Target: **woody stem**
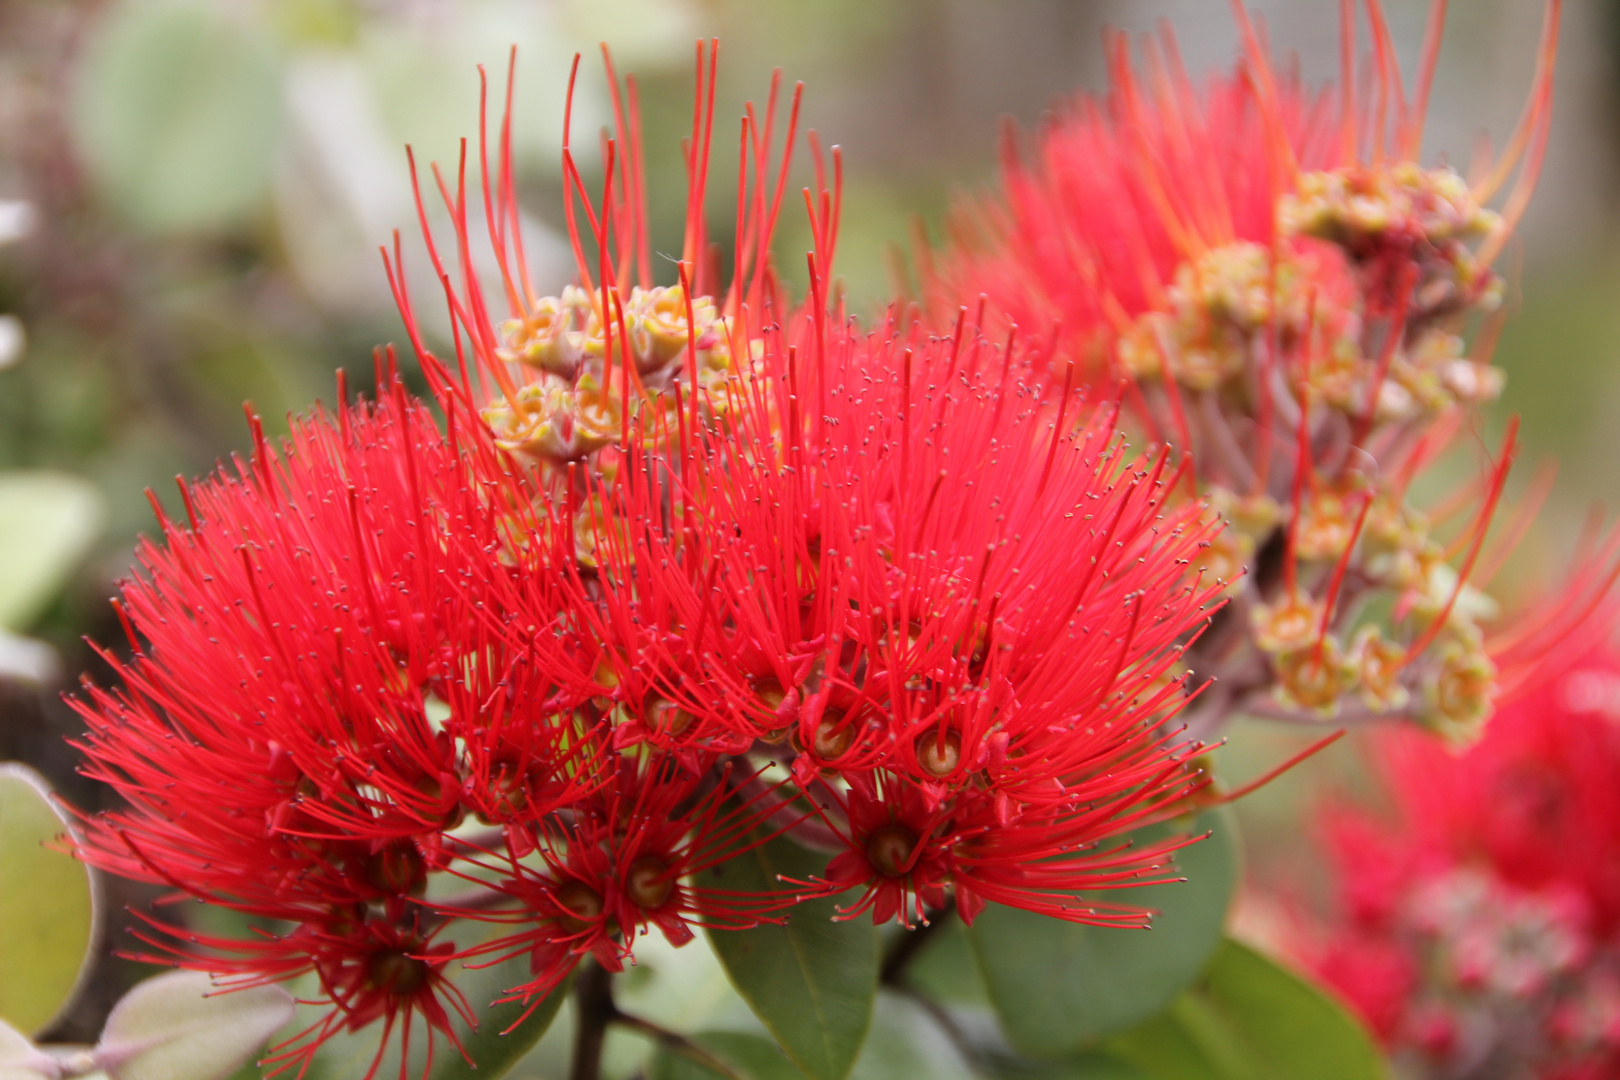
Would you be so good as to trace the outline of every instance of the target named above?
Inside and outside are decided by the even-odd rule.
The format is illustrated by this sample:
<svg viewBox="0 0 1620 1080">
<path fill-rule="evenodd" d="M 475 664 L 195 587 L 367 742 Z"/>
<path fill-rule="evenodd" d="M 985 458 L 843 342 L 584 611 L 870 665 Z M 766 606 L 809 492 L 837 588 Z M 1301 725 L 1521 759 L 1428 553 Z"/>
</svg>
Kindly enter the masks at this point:
<svg viewBox="0 0 1620 1080">
<path fill-rule="evenodd" d="M 576 978 L 573 989 L 576 1011 L 576 1033 L 569 1076 L 571 1080 L 599 1080 L 602 1054 L 608 1025 L 617 1013 L 612 991 L 612 974 L 593 959 L 585 959 Z"/>
<path fill-rule="evenodd" d="M 613 999 L 613 975 L 592 958 L 583 962 L 575 980 L 573 989 L 576 1011 L 576 1036 L 569 1076 L 571 1080 L 600 1080 L 601 1059 L 609 1026 L 615 1024 L 641 1031 L 655 1039 L 668 1050 L 694 1061 L 730 1080 L 740 1080 L 735 1070 L 686 1037 L 643 1018 L 623 1012 Z"/>
</svg>

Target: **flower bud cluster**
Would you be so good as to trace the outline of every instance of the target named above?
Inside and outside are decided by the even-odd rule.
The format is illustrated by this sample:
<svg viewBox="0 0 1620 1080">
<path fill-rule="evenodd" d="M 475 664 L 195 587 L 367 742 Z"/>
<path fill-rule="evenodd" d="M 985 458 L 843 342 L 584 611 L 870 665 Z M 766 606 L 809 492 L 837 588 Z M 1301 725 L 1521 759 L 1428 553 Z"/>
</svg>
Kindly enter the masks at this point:
<svg viewBox="0 0 1620 1080">
<path fill-rule="evenodd" d="M 650 408 L 674 409 L 673 386 L 690 364 L 696 386 L 715 388 L 732 370 L 729 321 L 718 315 L 709 297 L 688 298 L 683 286 L 633 288 L 621 303 L 615 292 L 605 302 L 612 308 L 605 319 L 602 296 L 568 285 L 559 297 L 541 297 L 522 315 L 501 325 L 498 357 L 533 375 L 481 411 L 499 446 L 560 468 L 620 442 L 629 419 Z M 655 435 L 663 430 L 655 423 L 641 423 L 642 429 Z"/>
<path fill-rule="evenodd" d="M 1344 248 L 1367 281 L 1364 287 L 1385 302 L 1393 300 L 1402 276 L 1416 270 L 1409 302 L 1413 315 L 1427 320 L 1471 308 L 1495 309 L 1501 302 L 1502 279 L 1475 257 L 1473 246 L 1506 230 L 1501 214 L 1481 206 L 1463 178 L 1449 168 L 1426 169 L 1409 160 L 1380 165 L 1357 164 L 1300 174 L 1294 190 L 1277 201 L 1278 231 L 1285 236 L 1312 236 Z"/>
<path fill-rule="evenodd" d="M 1139 82 L 1122 40 L 1112 53 L 1114 93 L 1105 105 L 1085 102 L 1041 132 L 1034 164 L 1009 163 L 1003 196 L 965 213 L 931 286 L 941 300 L 979 291 L 1014 326 L 1036 329 L 1060 320 L 1055 361 L 1102 386 L 1125 385 L 1126 423 L 1151 439 L 1191 450 L 1197 473 L 1189 491 L 1228 523 L 1201 564 L 1226 582 L 1233 602 L 1188 654 L 1199 678 L 1219 681 L 1188 716 L 1192 731 L 1203 736 L 1240 711 L 1308 722 L 1404 715 L 1458 743 L 1475 739 L 1497 703 L 1554 670 L 1543 667 L 1563 637 L 1589 617 L 1612 621 L 1614 605 L 1604 599 L 1620 547 L 1612 539 L 1543 602 L 1510 621 L 1485 589 L 1528 520 L 1491 530 L 1514 453 L 1513 424 L 1501 450 L 1478 463 L 1480 479 L 1441 501 L 1446 511 L 1426 516 L 1413 496 L 1421 476 L 1502 392 L 1503 374 L 1488 361 L 1494 331 L 1474 331 L 1500 308 L 1502 281 L 1490 268 L 1527 196 L 1534 161 L 1502 214 L 1485 206 L 1497 180 L 1472 186 L 1451 170 L 1412 161 L 1418 138 L 1403 129 L 1393 153 L 1380 133 L 1369 152 L 1353 118 L 1367 115 L 1367 102 L 1346 101 L 1342 131 L 1324 130 L 1305 88 L 1276 76 L 1252 41 L 1247 71 L 1194 97 L 1177 71 Z"/>
</svg>

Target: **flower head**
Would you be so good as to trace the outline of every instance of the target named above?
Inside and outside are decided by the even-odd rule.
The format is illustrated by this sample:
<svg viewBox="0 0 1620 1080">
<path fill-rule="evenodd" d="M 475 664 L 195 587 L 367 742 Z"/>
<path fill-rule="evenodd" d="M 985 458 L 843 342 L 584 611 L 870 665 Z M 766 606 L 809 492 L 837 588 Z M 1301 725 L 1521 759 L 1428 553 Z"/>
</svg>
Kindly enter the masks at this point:
<svg viewBox="0 0 1620 1080">
<path fill-rule="evenodd" d="M 1595 547 L 1563 587 L 1511 622 L 1482 591 L 1531 519 L 1523 516 L 1485 544 L 1516 449 L 1514 431 L 1477 465 L 1480 478 L 1431 521 L 1411 504 L 1412 482 L 1467 429 L 1472 410 L 1495 399 L 1503 378 L 1489 363 L 1501 284 L 1490 267 L 1526 206 L 1546 140 L 1560 4 L 1550 3 L 1531 103 L 1505 154 L 1474 181 L 1417 162 L 1442 20 L 1433 20 L 1412 97 L 1401 82 L 1380 5 L 1366 5 L 1375 45 L 1372 84 L 1358 83 L 1352 6 L 1347 6 L 1341 85 L 1320 94 L 1275 71 L 1240 7 L 1245 54 L 1240 72 L 1196 89 L 1181 68 L 1172 37 L 1148 47 L 1146 76 L 1133 65 L 1124 34 L 1109 39 L 1112 91 L 1104 102 L 1082 99 L 1040 133 L 1027 160 L 1008 144 L 1001 195 L 964 208 L 928 288 L 943 326 L 963 295 L 984 294 L 992 314 L 1030 334 L 1059 321 L 1051 363 L 1104 387 L 1125 380 L 1128 425 L 1194 452 L 1193 487 L 1238 526 L 1221 543 L 1220 568 L 1238 602 L 1189 655 L 1195 669 L 1220 670 L 1243 686 L 1236 695 L 1210 695 L 1189 721 L 1203 735 L 1237 709 L 1303 720 L 1404 714 L 1458 742 L 1474 738 L 1494 707 L 1557 670 L 1557 642 L 1588 619 L 1611 624 L 1616 606 L 1607 598 L 1620 558 L 1614 537 Z M 1237 520 L 1240 505 L 1274 505 L 1277 515 L 1257 528 Z M 1488 205 L 1515 175 L 1499 209 Z M 1470 319 L 1488 326 L 1468 341 Z"/>
<path fill-rule="evenodd" d="M 617 730 L 627 742 L 761 748 L 822 805 L 823 820 L 847 847 L 826 873 L 833 892 L 865 880 L 870 890 L 854 910 L 914 921 L 952 889 L 969 917 L 986 897 L 1078 919 L 1107 918 L 1070 900 L 1088 882 L 1150 869 L 1163 851 L 1118 860 L 1098 843 L 1162 813 L 1199 782 L 1183 747 L 1158 727 L 1182 700 L 1179 679 L 1166 679 L 1222 590 L 1193 565 L 1216 527 L 1194 503 L 1167 511 L 1164 496 L 1178 482 L 1166 455 L 1136 459 L 1111 431 L 1112 409 L 1072 419 L 1073 402 L 1041 393 L 1027 356 L 968 338 L 870 337 L 837 331 L 812 312 L 762 341 L 751 378 L 728 381 L 724 407 L 705 409 L 694 399 L 687 429 L 702 432 L 667 469 L 636 453 L 614 480 L 620 518 L 661 523 L 608 554 L 597 579 L 608 625 L 636 627 L 633 651 L 611 652 L 613 696 L 634 710 L 649 698 L 681 719 L 677 726 L 646 714 Z"/>
<path fill-rule="evenodd" d="M 464 917 L 516 928 L 460 954 L 484 964 L 527 954 L 532 980 L 510 988 L 511 998 L 538 1004 L 587 954 L 610 971 L 620 971 L 639 937 L 655 927 L 677 948 L 693 939 L 695 926 L 734 929 L 757 925 L 797 898 L 790 892 L 750 894 L 698 885 L 699 874 L 766 841 L 804 815 L 794 814 L 772 784 L 760 783 L 758 776 L 738 777 L 724 765 L 713 775 L 694 775 L 671 754 L 621 755 L 607 784 L 572 805 L 570 816 L 537 818 L 521 833 L 508 832 L 506 848 L 469 857 L 469 874 L 490 882 L 507 901 L 486 910 L 459 910 Z"/>
<path fill-rule="evenodd" d="M 396 247 L 388 271 L 445 429 L 386 371 L 378 402 L 300 421 L 279 453 L 260 436 L 253 461 L 187 490 L 190 527 L 166 522 L 122 600 L 136 657 L 117 666 L 124 690 L 88 692 L 87 770 L 124 794 L 129 807 L 89 820 L 86 859 L 292 928 L 267 941 L 161 944 L 186 932 L 154 920 L 153 947 L 243 984 L 306 976 L 319 983 L 330 1010 L 269 1060 L 303 1067 L 334 1032 L 380 1022 L 386 1039 L 418 1017 L 454 1043 L 451 1019 L 475 1020 L 449 980 L 453 965 L 528 964 L 507 994 L 536 1010 L 584 958 L 617 971 L 652 927 L 677 946 L 702 928 L 749 928 L 808 895 L 858 891 L 846 914 L 916 922 L 953 900 L 969 920 L 990 900 L 1081 922 L 1143 925 L 1146 911 L 1080 900 L 1080 891 L 1161 881 L 1178 839 L 1134 848 L 1121 835 L 1181 815 L 1205 782 L 1173 717 L 1186 700 L 1184 655 L 1228 590 L 1202 566 L 1221 523 L 1205 504 L 1171 497 L 1188 472 L 1165 448 L 1137 454 L 1114 429 L 1119 407 L 1056 380 L 1044 353 L 1013 341 L 993 346 L 963 312 L 947 337 L 893 317 L 864 332 L 829 295 L 840 196 L 817 145 L 809 297 L 791 302 L 768 262 L 798 120 L 794 94 L 780 166 L 771 166 L 777 86 L 761 120 L 749 109 L 734 281 L 725 289 L 698 263 L 712 105 L 694 121 L 687 247 L 672 284 L 650 281 L 634 102 L 617 116 L 600 201 L 589 199 L 565 145 L 566 208 L 581 279 L 552 298 L 535 293 L 525 268 L 506 137 L 482 187 L 503 297 L 485 297 L 472 266 L 464 171 L 453 190 L 433 171 L 457 232 L 454 278 L 427 237 L 454 319 L 457 361 L 440 359 L 422 341 Z M 823 873 L 767 891 L 728 889 L 709 870 L 787 832 L 840 849 Z M 713 54 L 699 49 L 700 101 L 712 101 Z"/>
<path fill-rule="evenodd" d="M 397 381 L 384 384 L 381 401 L 299 420 L 279 454 L 260 434 L 253 460 L 184 490 L 189 528 L 160 517 L 164 543 L 141 547 L 142 574 L 125 583 L 120 605 L 136 656 L 115 664 L 123 691 L 91 690 L 77 706 L 90 724 L 82 743 L 89 773 L 125 795 L 129 807 L 88 820 L 84 856 L 103 868 L 177 888 L 196 898 L 296 927 L 266 948 L 179 955 L 183 962 L 252 980 L 314 971 L 335 1011 L 306 1044 L 276 1060 L 303 1060 L 336 1029 L 418 1012 L 446 1035 L 444 960 L 419 903 L 428 878 L 452 862 L 446 832 L 489 799 L 468 794 L 489 722 L 542 731 L 550 704 L 526 672 L 527 626 L 511 623 L 509 589 L 533 599 L 549 587 L 540 577 L 518 580 L 488 552 L 500 548 L 507 513 L 497 487 L 476 481 L 421 405 L 408 401 Z M 529 791 L 533 813 L 565 801 L 598 768 L 592 759 L 536 733 L 512 750 L 538 780 Z M 498 687 L 513 697 L 487 708 Z"/>
<path fill-rule="evenodd" d="M 1138 457 L 1115 437 L 1116 410 L 1056 385 L 1039 352 L 1015 342 L 994 346 L 962 314 L 952 335 L 933 337 L 894 318 L 863 332 L 827 304 L 838 202 L 817 159 L 810 297 L 790 303 L 764 259 L 786 172 L 764 164 L 773 118 L 743 123 L 753 180 L 739 199 L 737 278 L 720 294 L 690 260 L 677 267 L 678 286 L 653 287 L 637 252 L 634 149 L 613 150 L 601 201 L 591 202 L 570 172 L 601 257 L 594 269 L 581 257 L 581 286 L 536 299 L 516 272 L 507 273 L 507 319 L 496 325 L 472 275 L 464 274 L 454 305 L 492 398 L 467 400 L 489 424 L 480 434 L 518 456 L 538 514 L 573 534 L 573 558 L 556 567 L 593 658 L 574 670 L 573 695 L 589 698 L 620 753 L 646 754 L 694 779 L 741 757 L 750 771 L 780 765 L 818 808 L 820 835 L 849 849 L 812 888 L 840 890 L 865 866 L 872 888 L 858 910 L 914 922 L 953 891 L 969 914 L 988 897 L 1082 919 L 1096 914 L 1064 898 L 1090 881 L 1140 876 L 1163 862 L 1163 851 L 1117 856 L 1102 841 L 1162 815 L 1201 782 L 1185 748 L 1162 726 L 1184 699 L 1177 658 L 1211 613 L 1223 585 L 1200 575 L 1199 553 L 1220 530 L 1199 505 L 1166 506 L 1181 473 L 1166 453 Z M 614 417 L 568 451 L 508 438 L 525 401 L 574 401 L 586 392 Z M 608 880 L 607 841 L 587 840 L 576 818 L 567 837 L 537 847 L 569 854 L 518 887 L 549 896 L 569 880 Z M 916 810 L 930 819 L 917 860 L 889 865 L 900 824 L 871 821 Z M 612 915 L 611 887 L 591 885 L 600 915 L 588 947 L 606 956 L 632 933 Z M 442 395 L 466 399 L 472 385 L 427 355 Z M 497 223 L 513 219 L 510 188 L 497 185 L 486 216 Z M 509 229 L 495 226 L 496 263 L 510 267 Z M 1051 856 L 1054 866 L 1029 871 L 1018 864 Z M 694 206 L 704 182 L 693 165 Z"/>
</svg>

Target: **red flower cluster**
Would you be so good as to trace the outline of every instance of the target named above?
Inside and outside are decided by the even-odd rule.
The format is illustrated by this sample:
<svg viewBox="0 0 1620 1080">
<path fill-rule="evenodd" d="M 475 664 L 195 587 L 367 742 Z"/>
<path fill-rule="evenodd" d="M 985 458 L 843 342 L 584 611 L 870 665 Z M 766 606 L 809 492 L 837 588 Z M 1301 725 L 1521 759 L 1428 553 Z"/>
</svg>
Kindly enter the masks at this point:
<svg viewBox="0 0 1620 1080">
<path fill-rule="evenodd" d="M 1117 868 L 1088 849 L 1187 793 L 1190 780 L 1173 739 L 1149 728 L 1181 700 L 1180 647 L 1218 586 L 1201 587 L 1187 569 L 1209 531 L 1193 508 L 1166 514 L 1167 455 L 1135 460 L 1115 438 L 1106 412 L 1078 426 L 1045 403 L 1035 386 L 1008 378 L 1024 361 L 948 340 L 831 336 L 799 352 L 768 334 L 755 373 L 731 387 L 722 412 L 736 434 L 682 460 L 692 497 L 664 534 L 645 533 L 604 560 L 602 605 L 611 624 L 636 630 L 606 640 L 604 666 L 631 723 L 619 729 L 621 745 L 643 739 L 678 755 L 706 745 L 787 744 L 773 751 L 849 850 L 828 869 L 834 883 L 864 889 L 878 919 L 919 919 L 950 883 L 968 919 L 988 899 L 1089 920 L 1105 914 L 1070 911 L 1074 890 L 1136 875 L 1150 854 L 1134 850 Z M 623 503 L 606 505 L 625 520 L 647 521 L 660 492 L 639 466 L 620 478 Z"/>
<path fill-rule="evenodd" d="M 1620 544 L 1614 536 L 1581 559 L 1565 585 L 1508 621 L 1484 590 L 1538 511 L 1545 483 L 1523 500 L 1517 518 L 1486 542 L 1516 448 L 1512 424 L 1500 452 L 1477 463 L 1479 479 L 1424 514 L 1409 496 L 1415 480 L 1465 432 L 1500 389 L 1503 374 L 1488 363 L 1500 322 L 1500 280 L 1490 269 L 1533 190 L 1548 129 L 1560 3 L 1550 2 L 1532 101 L 1501 159 L 1470 179 L 1416 162 L 1446 6 L 1437 2 L 1414 91 L 1408 96 L 1378 0 L 1365 3 L 1374 49 L 1369 65 L 1357 68 L 1354 2 L 1344 0 L 1341 86 L 1321 93 L 1275 71 L 1240 7 L 1246 54 L 1237 73 L 1196 89 L 1181 66 L 1172 36 L 1148 45 L 1145 75 L 1133 66 L 1125 34 L 1110 41 L 1111 94 L 1102 102 L 1083 98 L 1040 132 L 1028 161 L 1008 144 L 1002 194 L 962 208 L 942 259 L 925 261 L 926 292 L 944 326 L 963 296 L 983 294 L 1002 321 L 1038 334 L 1059 320 L 1054 363 L 1099 386 L 1125 385 L 1126 421 L 1152 438 L 1192 449 L 1195 488 L 1230 524 L 1211 554 L 1235 601 L 1188 657 L 1200 676 L 1220 679 L 1188 718 L 1193 733 L 1204 735 L 1238 712 L 1309 721 L 1407 715 L 1459 743 L 1475 738 L 1493 709 L 1557 670 L 1560 641 L 1586 621 L 1613 622 L 1609 590 L 1620 567 Z M 1486 207 L 1520 167 L 1500 213 Z"/>
<path fill-rule="evenodd" d="M 270 1060 L 300 1067 L 330 1034 L 378 1022 L 408 1032 L 414 1016 L 453 1042 L 452 1015 L 477 1016 L 446 978 L 450 964 L 528 959 L 510 994 L 535 1006 L 586 956 L 614 971 L 653 925 L 678 945 L 697 927 L 748 928 L 804 897 L 852 892 L 845 914 L 914 922 L 952 899 L 968 919 L 991 900 L 1082 922 L 1143 924 L 1144 911 L 1079 901 L 1077 891 L 1162 881 L 1175 840 L 1135 848 L 1114 836 L 1178 813 L 1203 782 L 1168 720 L 1185 700 L 1182 653 L 1218 600 L 1198 567 L 1217 526 L 1196 504 L 1166 505 L 1181 475 L 1167 451 L 1134 455 L 1114 432 L 1115 411 L 1049 382 L 1049 365 L 1022 347 L 990 345 L 962 312 L 945 338 L 892 320 L 867 333 L 826 302 L 839 199 L 817 147 L 810 301 L 790 306 L 766 258 L 798 121 L 795 95 L 780 169 L 768 169 L 777 89 L 760 125 L 747 114 L 735 284 L 718 300 L 701 295 L 703 175 L 712 125 L 713 55 L 700 50 L 688 250 L 677 287 L 650 285 L 633 99 L 607 146 L 607 190 L 593 204 L 565 151 L 570 222 L 583 213 L 600 258 L 579 260 L 583 287 L 537 297 L 522 266 L 508 146 L 485 172 L 486 225 L 505 281 L 509 319 L 497 322 L 472 270 L 465 184 L 439 184 L 457 225 L 458 288 L 434 251 L 456 325 L 456 364 L 441 361 L 422 341 L 397 258 L 389 272 L 446 426 L 406 396 L 388 361 L 375 402 L 301 420 L 278 451 L 257 432 L 253 460 L 185 490 L 190 524 L 165 521 L 121 599 L 134 657 L 116 666 L 123 690 L 87 690 L 87 770 L 124 794 L 129 807 L 87 821 L 86 859 L 282 927 L 254 942 L 202 939 L 200 953 L 163 942 L 196 937 L 156 919 L 143 934 L 163 954 L 243 984 L 308 976 L 332 1009 Z M 836 853 L 823 875 L 764 893 L 739 892 L 705 871 L 786 831 Z"/>
<path fill-rule="evenodd" d="M 1322 946 L 1306 950 L 1317 971 L 1352 1002 L 1380 1035 L 1420 1076 L 1493 1077 L 1509 1061 L 1539 1080 L 1595 1080 L 1620 1072 L 1620 654 L 1587 648 L 1570 670 L 1500 714 L 1479 745 L 1456 757 L 1428 742 L 1396 734 L 1380 744 L 1381 763 L 1399 815 L 1393 822 L 1341 807 L 1325 819 L 1340 874 L 1343 920 Z"/>
</svg>

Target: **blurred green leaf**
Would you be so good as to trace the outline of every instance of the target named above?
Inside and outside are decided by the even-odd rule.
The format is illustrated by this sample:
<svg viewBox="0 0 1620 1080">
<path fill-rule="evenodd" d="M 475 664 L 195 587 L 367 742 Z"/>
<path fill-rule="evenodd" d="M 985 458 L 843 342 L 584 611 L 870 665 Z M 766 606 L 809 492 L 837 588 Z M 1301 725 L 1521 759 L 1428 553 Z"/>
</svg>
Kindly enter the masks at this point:
<svg viewBox="0 0 1620 1080">
<path fill-rule="evenodd" d="M 976 920 L 968 935 L 1006 1037 L 1020 1052 L 1035 1057 L 1056 1057 L 1071 1053 L 1101 1037 L 1137 1024 L 1161 1010 L 1199 974 L 1220 941 L 1225 917 L 1238 876 L 1239 854 L 1234 816 L 1225 808 L 1197 819 L 1194 831 L 1210 830 L 1213 835 L 1176 853 L 1176 864 L 1188 880 L 1111 893 L 1096 898 L 1135 904 L 1157 911 L 1150 931 L 1095 927 L 992 904 Z M 1170 831 L 1162 826 L 1136 833 L 1139 843 L 1160 839 Z"/>
<path fill-rule="evenodd" d="M 67 823 L 49 799 L 49 785 L 34 771 L 22 765 L 0 763 L 0 1018 L 27 1033 L 42 1030 L 68 1004 L 83 976 L 96 926 L 95 892 L 89 869 L 69 854 L 44 846 L 67 831 Z"/>
<path fill-rule="evenodd" d="M 797 904 L 788 911 L 787 923 L 736 931 L 708 930 L 709 940 L 737 990 L 778 1041 L 791 1060 L 812 1080 L 844 1080 L 854 1065 L 871 1022 L 878 972 L 877 930 L 868 919 L 834 921 L 838 901 L 826 897 Z M 779 889 L 779 878 L 809 880 L 824 871 L 826 859 L 780 836 L 708 871 L 704 882 L 712 888 L 758 892 Z"/>
<path fill-rule="evenodd" d="M 74 118 L 77 145 L 92 174 L 111 201 L 134 225 L 156 232 L 201 230 L 231 224 L 253 209 L 270 181 L 280 128 L 281 100 L 277 59 L 261 33 L 229 6 L 172 0 L 123 0 L 107 13 L 81 67 Z"/>
<path fill-rule="evenodd" d="M 224 1080 L 248 1060 L 292 1017 L 296 1007 L 290 994 L 276 986 L 257 986 L 222 993 L 206 973 L 178 970 L 143 981 L 128 992 L 111 1011 L 94 1054 L 95 1062 L 114 1080 Z"/>
<path fill-rule="evenodd" d="M 670 944 L 660 933 L 650 933 L 636 938 L 634 963 L 614 979 L 615 1002 L 625 1011 L 670 1029 L 683 1032 L 708 1029 L 759 1030 L 753 1014 L 738 995 L 706 937 L 698 937 L 678 947 Z"/>
<path fill-rule="evenodd" d="M 1164 1013 L 1111 1041 L 1107 1049 L 1146 1072 L 1153 1080 L 1387 1080 L 1388 1070 L 1366 1031 L 1345 1010 L 1312 985 L 1243 944 L 1226 939 L 1197 985 L 1177 999 Z"/>
<path fill-rule="evenodd" d="M 363 12 L 360 5 L 344 0 L 279 0 L 264 12 L 269 22 L 283 38 L 296 43 L 344 47 L 352 44 L 363 22 Z"/>
<path fill-rule="evenodd" d="M 23 630 L 58 593 L 101 532 L 105 516 L 103 501 L 98 489 L 86 481 L 66 474 L 38 471 L 0 473 L 0 628 Z"/>
<path fill-rule="evenodd" d="M 698 1033 L 691 1040 L 724 1064 L 741 1080 L 803 1080 L 804 1076 L 769 1038 L 755 1034 L 723 1031 Z M 731 1080 L 726 1074 L 696 1060 L 693 1056 L 662 1046 L 652 1061 L 648 1072 L 649 1080 Z"/>
<path fill-rule="evenodd" d="M 471 1063 L 440 1033 L 434 1033 L 432 1068 L 425 1071 L 429 1034 L 420 1016 L 412 1018 L 409 1062 L 403 1074 L 415 1080 L 494 1080 L 513 1066 L 545 1033 L 568 994 L 568 981 L 556 988 L 519 1023 L 528 1007 L 520 1001 L 491 1004 L 509 989 L 531 979 L 526 953 L 489 967 L 471 969 L 453 964 L 445 969 L 450 981 L 464 995 L 479 1023 L 476 1029 L 470 1027 L 447 1005 L 453 1028 Z M 366 1075 L 377 1055 L 383 1024 L 374 1023 L 356 1032 L 341 1031 L 323 1044 L 301 1076 L 306 1080 L 349 1080 Z M 381 1077 L 401 1076 L 401 1034 L 397 1027 L 374 1075 Z M 289 1036 L 316 1022 L 328 1009 L 305 1005 L 288 1032 Z M 468 929 L 487 937 L 493 932 L 490 927 L 460 922 L 450 929 Z M 458 944 L 471 945 L 471 935 L 465 941 L 452 935 Z"/>
</svg>

